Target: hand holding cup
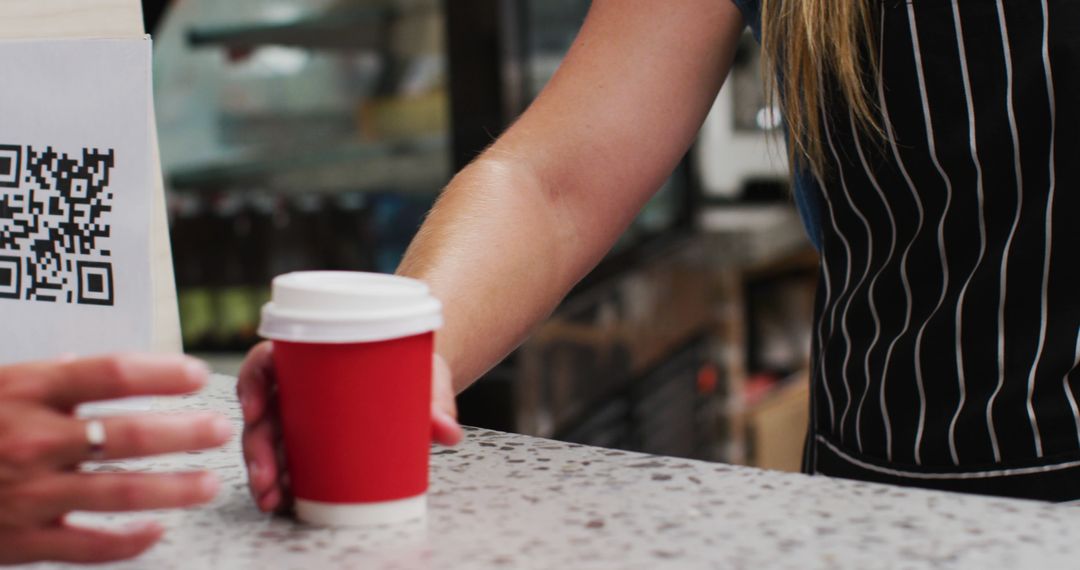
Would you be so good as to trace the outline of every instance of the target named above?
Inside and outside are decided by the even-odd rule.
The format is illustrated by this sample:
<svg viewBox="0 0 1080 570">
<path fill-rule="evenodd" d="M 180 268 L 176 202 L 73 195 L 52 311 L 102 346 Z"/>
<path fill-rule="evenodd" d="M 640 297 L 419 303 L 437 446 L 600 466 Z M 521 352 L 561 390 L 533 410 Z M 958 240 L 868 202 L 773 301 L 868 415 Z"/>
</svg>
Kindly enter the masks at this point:
<svg viewBox="0 0 1080 570">
<path fill-rule="evenodd" d="M 275 379 L 271 356 L 273 344 L 264 341 L 249 352 L 239 376 L 238 392 L 244 419 L 243 449 L 245 463 L 248 469 L 249 487 L 253 499 L 259 509 L 265 512 L 287 512 L 292 506 L 281 436 L 280 414 L 277 408 Z M 435 354 L 433 365 L 432 392 L 432 442 L 446 446 L 454 446 L 462 440 L 463 433 L 456 419 L 457 413 L 451 373 L 443 358 Z"/>
<path fill-rule="evenodd" d="M 249 355 L 240 374 L 238 389 L 245 420 L 244 453 L 252 495 L 261 511 L 288 510 L 297 498 L 299 518 L 322 524 L 363 524 L 396 520 L 422 512 L 427 482 L 427 450 L 431 441 L 453 446 L 462 436 L 456 420 L 449 368 L 433 351 L 434 330 L 441 324 L 441 307 L 421 282 L 393 276 L 342 272 L 310 272 L 284 275 L 274 280 L 274 300 L 264 308 L 261 333 L 274 341 L 257 346 Z"/>
</svg>

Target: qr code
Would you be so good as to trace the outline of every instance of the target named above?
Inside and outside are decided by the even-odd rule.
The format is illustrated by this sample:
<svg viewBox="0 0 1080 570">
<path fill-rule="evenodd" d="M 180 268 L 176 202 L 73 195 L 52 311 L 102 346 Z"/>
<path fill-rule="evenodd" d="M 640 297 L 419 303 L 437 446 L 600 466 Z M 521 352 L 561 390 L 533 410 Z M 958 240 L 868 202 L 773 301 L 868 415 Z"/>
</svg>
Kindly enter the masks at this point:
<svg viewBox="0 0 1080 570">
<path fill-rule="evenodd" d="M 114 150 L 83 149 L 80 156 L 58 152 L 52 148 L 0 144 L 0 299 L 92 305 L 114 305 L 112 253 L 109 247 L 114 196 L 110 188 L 110 175 L 114 166 Z"/>
</svg>

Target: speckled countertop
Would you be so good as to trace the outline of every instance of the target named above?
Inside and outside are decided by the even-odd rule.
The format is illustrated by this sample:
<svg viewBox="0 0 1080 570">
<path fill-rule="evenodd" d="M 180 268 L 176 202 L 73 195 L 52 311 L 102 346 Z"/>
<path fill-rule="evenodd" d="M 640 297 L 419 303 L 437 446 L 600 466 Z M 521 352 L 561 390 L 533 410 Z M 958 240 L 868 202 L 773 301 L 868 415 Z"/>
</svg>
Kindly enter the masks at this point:
<svg viewBox="0 0 1080 570">
<path fill-rule="evenodd" d="M 162 470 L 211 467 L 225 480 L 221 496 L 210 506 L 192 510 L 138 515 L 76 515 L 75 521 L 114 525 L 151 516 L 170 529 L 162 543 L 140 558 L 115 568 L 286 568 L 309 569 L 350 568 L 604 568 L 1047 568 L 1080 567 L 1080 508 L 906 489 L 607 450 L 482 430 L 468 430 L 467 440 L 457 448 L 433 450 L 428 521 L 371 530 L 313 528 L 259 513 L 249 500 L 237 440 L 222 450 L 103 465 L 95 469 Z M 202 394 L 157 406 L 224 411 L 239 422 L 231 378 L 218 376 Z"/>
</svg>

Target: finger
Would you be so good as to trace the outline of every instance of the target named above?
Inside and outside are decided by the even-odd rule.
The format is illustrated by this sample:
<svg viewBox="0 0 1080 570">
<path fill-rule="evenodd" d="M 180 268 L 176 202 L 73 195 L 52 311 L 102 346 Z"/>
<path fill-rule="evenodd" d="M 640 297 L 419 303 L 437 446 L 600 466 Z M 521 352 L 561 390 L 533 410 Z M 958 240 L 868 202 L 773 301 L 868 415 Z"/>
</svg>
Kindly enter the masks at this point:
<svg viewBox="0 0 1080 570">
<path fill-rule="evenodd" d="M 436 406 L 451 418 L 456 419 L 457 415 L 456 401 L 452 381 L 452 374 L 448 365 L 441 356 L 435 355 L 433 360 L 432 393 L 433 402 Z"/>
<path fill-rule="evenodd" d="M 92 459 L 120 459 L 206 449 L 218 447 L 228 442 L 232 434 L 232 426 L 226 418 L 214 413 L 201 412 L 197 413 L 122 416 L 98 419 L 104 428 L 105 440 L 102 457 L 91 457 L 87 434 L 87 421 L 71 419 L 67 422 L 69 437 L 65 438 L 66 445 L 59 452 L 57 465 L 70 465 Z"/>
<path fill-rule="evenodd" d="M 279 510 L 283 503 L 283 493 L 281 487 L 275 486 L 256 499 L 256 504 L 260 511 L 265 512 L 275 512 Z"/>
<path fill-rule="evenodd" d="M 220 482 L 215 474 L 208 472 L 170 473 L 98 473 L 70 472 L 41 477 L 5 490 L 4 497 L 11 508 L 5 516 L 18 518 L 8 522 L 14 524 L 40 524 L 54 520 L 72 511 L 118 512 L 188 507 L 205 503 L 213 499 L 220 488 Z"/>
<path fill-rule="evenodd" d="M 293 512 L 294 506 L 294 499 L 287 489 L 279 486 L 272 489 L 256 501 L 257 506 L 259 510 L 266 513 L 287 514 Z"/>
<path fill-rule="evenodd" d="M 31 401 L 10 401 L 3 404 L 3 422 L 9 426 L 0 429 L 6 433 L 0 434 L 0 484 L 18 481 L 61 467 L 70 467 L 74 462 L 66 458 L 64 450 L 71 447 L 78 436 L 84 453 L 89 447 L 85 434 L 77 436 L 72 435 L 71 427 L 75 421 L 69 416 Z"/>
<path fill-rule="evenodd" d="M 237 390 L 245 422 L 249 424 L 256 422 L 265 414 L 268 407 L 269 397 L 273 385 L 272 346 L 271 342 L 263 342 L 251 350 L 245 360 L 238 377 Z"/>
<path fill-rule="evenodd" d="M 434 404 L 432 407 L 432 439 L 435 443 L 446 446 L 453 446 L 458 444 L 463 438 L 463 433 L 462 429 L 456 420 L 435 406 Z"/>
<path fill-rule="evenodd" d="M 433 358 L 432 413 L 432 440 L 437 443 L 449 446 L 456 445 L 463 437 L 462 431 L 456 420 L 457 413 L 456 404 L 452 383 L 452 373 L 445 360 L 437 354 Z"/>
<path fill-rule="evenodd" d="M 7 367 L 0 371 L 0 379 L 17 394 L 28 395 L 32 398 L 62 410 L 67 410 L 81 403 L 145 395 L 174 395 L 190 393 L 204 386 L 210 373 L 208 367 L 199 360 L 180 355 L 152 355 L 130 354 L 97 357 L 66 362 L 38 362 Z"/>
<path fill-rule="evenodd" d="M 279 479 L 279 473 L 278 456 L 276 448 L 276 427 L 269 418 L 265 418 L 255 425 L 246 427 L 243 436 L 243 447 L 244 457 L 248 470 L 249 484 L 253 497 L 257 499 L 276 486 Z"/>
<path fill-rule="evenodd" d="M 81 527 L 65 526 L 0 532 L 0 564 L 18 564 L 40 561 L 83 563 L 102 563 L 132 558 L 146 551 L 160 539 L 164 532 L 164 528 L 155 523 L 140 523 L 118 531 L 108 531 Z"/>
<path fill-rule="evenodd" d="M 264 512 L 270 512 L 283 513 L 291 510 L 292 500 L 291 491 L 289 487 L 289 473 L 285 470 L 286 460 L 283 440 L 280 434 L 280 430 L 275 429 L 274 442 L 274 464 L 276 468 L 268 479 L 264 473 L 262 482 L 265 490 L 257 492 L 253 489 L 252 494 L 259 509 Z"/>
</svg>

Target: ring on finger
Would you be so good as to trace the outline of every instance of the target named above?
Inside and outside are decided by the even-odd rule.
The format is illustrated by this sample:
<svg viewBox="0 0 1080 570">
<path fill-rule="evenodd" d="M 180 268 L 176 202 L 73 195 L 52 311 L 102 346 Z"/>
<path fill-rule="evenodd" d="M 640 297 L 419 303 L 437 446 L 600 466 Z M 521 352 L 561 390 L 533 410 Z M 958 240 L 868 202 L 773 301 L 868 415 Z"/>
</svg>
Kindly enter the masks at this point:
<svg viewBox="0 0 1080 570">
<path fill-rule="evenodd" d="M 104 458 L 105 454 L 105 446 L 107 440 L 105 426 L 103 422 L 95 419 L 96 420 L 89 420 L 85 422 L 85 434 L 88 446 L 89 456 L 91 460 L 100 460 Z"/>
</svg>

